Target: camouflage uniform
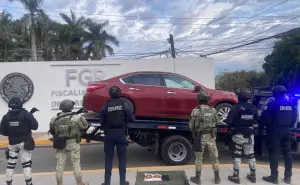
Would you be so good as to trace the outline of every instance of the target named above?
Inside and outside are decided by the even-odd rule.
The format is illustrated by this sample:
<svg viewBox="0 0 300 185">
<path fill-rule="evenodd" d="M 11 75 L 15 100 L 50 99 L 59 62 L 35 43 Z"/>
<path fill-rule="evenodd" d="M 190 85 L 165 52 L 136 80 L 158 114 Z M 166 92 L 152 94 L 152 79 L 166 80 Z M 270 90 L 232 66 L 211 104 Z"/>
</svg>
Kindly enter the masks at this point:
<svg viewBox="0 0 300 185">
<path fill-rule="evenodd" d="M 67 158 L 69 158 L 72 165 L 73 171 L 76 181 L 78 185 L 85 185 L 82 181 L 81 167 L 80 162 L 80 146 L 81 134 L 81 130 L 88 128 L 88 124 L 86 120 L 82 116 L 76 115 L 72 112 L 62 113 L 52 119 L 50 124 L 50 128 L 54 128 L 54 131 L 57 135 L 57 137 L 67 137 L 66 149 L 56 149 L 56 158 L 57 162 L 56 171 L 56 178 L 58 185 L 62 184 L 63 180 L 63 174 L 66 163 Z M 69 130 L 67 126 L 72 125 L 69 134 L 63 131 Z"/>
<path fill-rule="evenodd" d="M 211 157 L 214 171 L 219 171 L 219 167 L 218 152 L 215 139 L 216 139 L 215 134 L 216 130 L 215 126 L 219 119 L 216 110 L 206 105 L 200 105 L 193 110 L 189 124 L 190 128 L 192 132 L 206 132 L 210 134 L 203 134 L 201 137 L 202 152 L 195 152 L 196 158 L 195 164 L 196 166 L 196 171 L 200 172 L 202 168 L 202 163 L 204 151 L 206 146 L 208 147 L 209 156 Z M 204 116 L 207 115 L 209 116 Z"/>
<path fill-rule="evenodd" d="M 190 119 L 189 124 L 190 129 L 193 133 L 194 139 L 201 139 L 201 152 L 195 149 L 196 161 L 195 159 L 196 173 L 196 177 L 191 177 L 191 181 L 199 185 L 201 182 L 200 178 L 202 167 L 203 154 L 206 146 L 208 147 L 208 151 L 211 158 L 212 159 L 213 169 L 215 173 L 215 183 L 218 184 L 220 183 L 219 171 L 219 167 L 218 152 L 216 144 L 216 125 L 219 121 L 218 117 L 217 112 L 214 108 L 208 106 L 207 104 L 210 98 L 210 97 L 205 91 L 201 91 L 197 96 L 200 105 L 193 109 Z M 194 148 L 196 148 L 195 145 L 194 143 Z"/>
</svg>

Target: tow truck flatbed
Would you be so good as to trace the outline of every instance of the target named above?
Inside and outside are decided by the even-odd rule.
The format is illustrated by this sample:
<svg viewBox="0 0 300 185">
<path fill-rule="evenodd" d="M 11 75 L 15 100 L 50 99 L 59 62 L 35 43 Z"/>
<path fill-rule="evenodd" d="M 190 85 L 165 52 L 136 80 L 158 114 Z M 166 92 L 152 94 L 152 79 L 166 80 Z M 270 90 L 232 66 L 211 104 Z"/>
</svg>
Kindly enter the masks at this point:
<svg viewBox="0 0 300 185">
<path fill-rule="evenodd" d="M 172 120 L 139 118 L 133 123 L 128 123 L 128 133 L 131 139 L 132 140 L 139 145 L 145 147 L 149 147 L 153 149 L 155 154 L 159 155 L 168 165 L 182 165 L 187 163 L 193 153 L 192 146 L 192 134 L 189 128 L 188 120 Z M 97 141 L 104 141 L 105 136 L 100 123 L 98 116 L 93 113 L 95 115 L 89 116 L 87 112 L 87 116 L 83 115 L 89 123 L 89 127 L 86 133 L 83 137 L 88 141 L 92 140 Z M 265 104 L 272 98 L 272 94 L 267 86 L 262 88 L 253 88 L 253 98 L 251 103 L 259 109 L 259 114 L 260 114 Z M 299 124 L 295 124 L 295 127 L 290 129 L 293 135 L 292 145 L 291 147 L 292 151 L 298 151 L 298 142 L 300 142 L 300 129 Z M 228 125 L 221 123 L 216 126 L 217 130 L 217 139 L 226 142 L 227 140 L 227 134 Z M 255 137 L 255 152 L 261 156 L 264 147 L 263 143 L 265 136 L 265 132 L 263 137 Z M 257 125 L 253 128 L 257 130 Z"/>
</svg>

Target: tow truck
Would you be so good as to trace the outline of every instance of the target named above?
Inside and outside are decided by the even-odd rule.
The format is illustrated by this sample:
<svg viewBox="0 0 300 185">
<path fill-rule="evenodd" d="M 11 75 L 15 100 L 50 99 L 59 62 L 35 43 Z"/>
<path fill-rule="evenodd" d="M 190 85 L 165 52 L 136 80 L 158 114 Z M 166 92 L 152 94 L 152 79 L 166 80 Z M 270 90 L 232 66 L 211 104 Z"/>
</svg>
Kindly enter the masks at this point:
<svg viewBox="0 0 300 185">
<path fill-rule="evenodd" d="M 192 145 L 192 134 L 189 128 L 188 120 L 152 119 L 138 118 L 134 123 L 128 122 L 128 132 L 132 141 L 143 147 L 150 147 L 156 156 L 157 154 L 167 165 L 183 165 L 187 163 L 192 156 L 193 152 Z M 82 114 L 89 123 L 89 127 L 83 137 L 87 142 L 94 141 L 98 141 L 103 142 L 105 135 L 100 122 L 98 113 L 90 112 L 86 112 Z M 253 88 L 252 104 L 258 107 L 260 115 L 263 107 L 272 96 L 271 91 L 266 88 Z M 291 130 L 293 133 L 293 143 L 291 147 L 293 151 L 298 151 L 298 142 L 300 142 L 300 137 L 299 116 L 297 123 Z M 225 142 L 227 133 L 227 125 L 223 123 L 217 124 L 217 140 Z M 256 153 L 262 155 L 262 145 L 264 138 L 255 139 L 255 149 Z M 293 96 L 296 97 L 298 109 L 300 105 L 300 96 Z M 257 124 L 254 128 L 257 129 Z"/>
</svg>

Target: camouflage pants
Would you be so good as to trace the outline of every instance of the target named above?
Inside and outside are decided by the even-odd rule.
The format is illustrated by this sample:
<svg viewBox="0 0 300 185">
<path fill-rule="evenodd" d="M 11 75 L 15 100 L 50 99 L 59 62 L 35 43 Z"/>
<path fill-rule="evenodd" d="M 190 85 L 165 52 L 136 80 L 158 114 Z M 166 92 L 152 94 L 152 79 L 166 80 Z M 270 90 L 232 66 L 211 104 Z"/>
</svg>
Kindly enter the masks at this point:
<svg viewBox="0 0 300 185">
<path fill-rule="evenodd" d="M 239 170 L 241 162 L 242 151 L 243 152 L 244 150 L 244 155 L 248 160 L 249 165 L 250 169 L 256 169 L 256 161 L 254 153 L 254 136 L 253 134 L 250 138 L 246 138 L 241 134 L 237 134 L 232 136 L 233 146 L 234 144 L 233 151 L 233 167 L 235 170 Z"/>
<path fill-rule="evenodd" d="M 73 172 L 77 183 L 78 183 L 82 182 L 82 178 L 80 160 L 80 146 L 77 142 L 72 140 L 69 140 L 68 139 L 66 148 L 62 150 L 56 150 L 56 159 L 57 163 L 56 168 L 56 177 L 57 183 L 62 183 L 63 181 L 63 174 L 64 170 L 67 160 L 67 158 L 69 158 L 72 165 Z"/>
<path fill-rule="evenodd" d="M 14 171 L 16 164 L 17 163 L 19 154 L 20 154 L 22 164 L 23 168 L 24 175 L 25 177 L 26 185 L 32 185 L 31 167 L 32 161 L 31 162 L 32 155 L 32 151 L 30 151 L 24 150 L 24 143 L 19 143 L 21 144 L 14 145 L 10 145 L 8 146 L 9 150 L 9 156 L 7 168 L 6 173 L 6 180 L 8 183 L 12 182 L 14 173 Z"/>
<path fill-rule="evenodd" d="M 202 169 L 202 163 L 204 151 L 206 146 L 208 147 L 209 156 L 210 156 L 212 160 L 213 170 L 215 171 L 219 171 L 219 167 L 218 152 L 215 139 L 212 138 L 210 134 L 206 134 L 201 137 L 202 152 L 195 152 L 196 158 L 195 162 L 196 170 L 196 171 L 200 172 Z"/>
</svg>

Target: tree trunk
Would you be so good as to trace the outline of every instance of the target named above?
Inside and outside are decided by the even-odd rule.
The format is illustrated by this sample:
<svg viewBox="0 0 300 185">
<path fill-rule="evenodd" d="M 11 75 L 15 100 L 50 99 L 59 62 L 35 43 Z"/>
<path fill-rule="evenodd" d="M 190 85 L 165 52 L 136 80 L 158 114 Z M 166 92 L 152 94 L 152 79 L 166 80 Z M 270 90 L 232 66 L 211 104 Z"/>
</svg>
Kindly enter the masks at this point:
<svg viewBox="0 0 300 185">
<path fill-rule="evenodd" d="M 31 60 L 33 61 L 37 61 L 37 53 L 36 38 L 36 29 L 35 24 L 33 18 L 34 20 L 33 14 L 31 14 Z"/>
<path fill-rule="evenodd" d="M 5 44 L 4 57 L 4 62 L 7 62 L 7 45 Z"/>
</svg>

